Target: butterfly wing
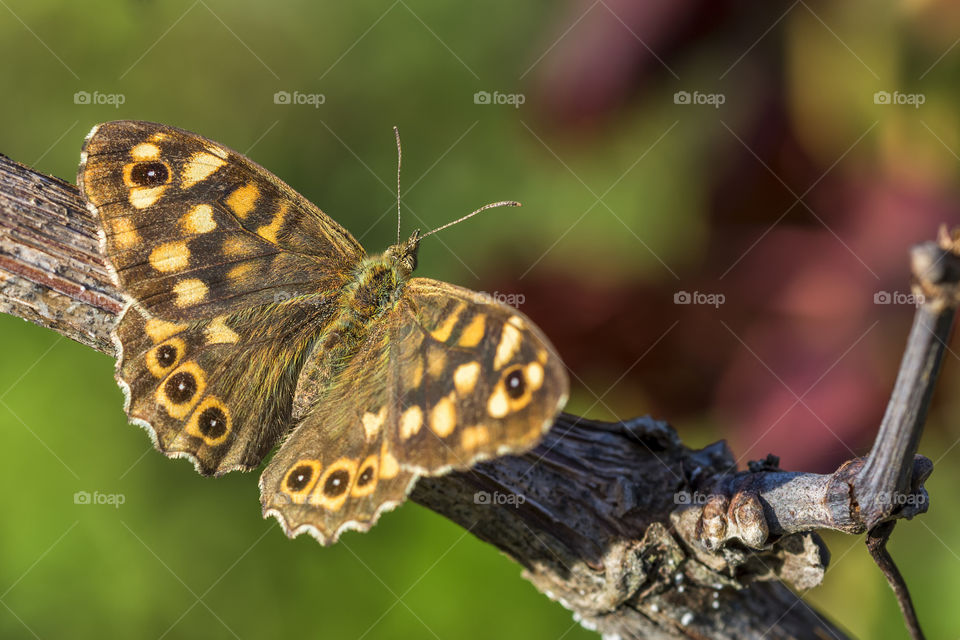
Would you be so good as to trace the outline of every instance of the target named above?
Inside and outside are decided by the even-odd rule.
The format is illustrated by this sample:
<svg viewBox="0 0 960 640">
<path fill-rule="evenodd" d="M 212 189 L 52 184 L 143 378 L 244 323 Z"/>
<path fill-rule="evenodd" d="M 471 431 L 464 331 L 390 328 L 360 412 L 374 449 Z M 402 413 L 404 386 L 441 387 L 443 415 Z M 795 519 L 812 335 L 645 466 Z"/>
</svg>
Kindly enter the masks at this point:
<svg viewBox="0 0 960 640">
<path fill-rule="evenodd" d="M 340 288 L 365 252 L 344 229 L 275 176 L 246 157 L 198 135 L 163 125 L 145 122 L 119 121 L 97 125 L 84 144 L 78 178 L 81 191 L 100 219 L 102 248 L 112 267 L 118 284 L 138 306 L 151 314 L 171 320 L 205 317 Z"/>
<path fill-rule="evenodd" d="M 325 306 L 296 302 L 289 302 L 195 321 L 174 322 L 148 316 L 134 305 L 128 306 L 113 334 L 118 356 L 116 377 L 125 395 L 125 409 L 131 421 L 148 429 L 156 448 L 171 457 L 187 457 L 203 475 L 218 475 L 234 470 L 248 470 L 257 466 L 290 426 L 291 400 L 300 368 L 318 329 L 330 320 Z"/>
<path fill-rule="evenodd" d="M 102 247 L 117 283 L 130 301 L 113 335 L 118 349 L 117 379 L 125 392 L 128 417 L 149 430 L 157 447 L 167 455 L 190 458 L 201 473 L 208 474 L 255 467 L 288 427 L 297 375 L 312 342 L 336 314 L 336 296 L 364 251 L 346 231 L 269 172 L 237 153 L 195 134 L 158 124 L 122 121 L 96 126 L 85 142 L 78 180 L 84 196 L 100 218 Z"/>
<path fill-rule="evenodd" d="M 409 281 L 397 306 L 374 324 L 356 356 L 309 406 L 300 402 L 299 424 L 267 467 L 261 479 L 261 495 L 265 516 L 275 516 L 289 536 L 307 531 L 326 544 L 335 541 L 343 529 L 368 529 L 385 508 L 402 503 L 417 477 L 468 468 L 478 460 L 531 449 L 551 425 L 567 397 L 568 383 L 563 364 L 551 345 L 531 321 L 517 311 L 474 292 L 437 281 L 416 278 Z M 298 400 L 312 391 L 299 387 Z M 312 379 L 308 365 L 301 379 Z"/>
</svg>

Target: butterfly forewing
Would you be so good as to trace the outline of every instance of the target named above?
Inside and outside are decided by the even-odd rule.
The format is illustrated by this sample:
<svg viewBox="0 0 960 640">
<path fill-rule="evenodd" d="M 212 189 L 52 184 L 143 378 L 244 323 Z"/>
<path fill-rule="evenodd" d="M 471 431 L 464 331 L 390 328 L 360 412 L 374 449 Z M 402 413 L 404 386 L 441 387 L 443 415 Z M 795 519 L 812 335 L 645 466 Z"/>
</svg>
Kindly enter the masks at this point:
<svg viewBox="0 0 960 640">
<path fill-rule="evenodd" d="M 363 250 L 345 230 L 276 177 L 244 156 L 198 135 L 170 127 L 144 122 L 120 121 L 96 126 L 85 143 L 78 179 L 80 189 L 101 218 L 104 248 L 122 289 L 148 313 L 170 319 L 187 319 L 233 311 L 343 287 L 353 266 L 363 255 Z"/>
</svg>

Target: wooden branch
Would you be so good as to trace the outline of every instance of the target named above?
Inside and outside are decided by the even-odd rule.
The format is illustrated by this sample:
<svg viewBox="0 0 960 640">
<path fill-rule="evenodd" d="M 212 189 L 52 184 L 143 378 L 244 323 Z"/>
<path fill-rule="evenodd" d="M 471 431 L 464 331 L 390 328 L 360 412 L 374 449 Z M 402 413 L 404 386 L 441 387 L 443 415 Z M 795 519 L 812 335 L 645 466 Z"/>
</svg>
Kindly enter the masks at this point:
<svg viewBox="0 0 960 640">
<path fill-rule="evenodd" d="M 601 423 L 563 413 L 539 447 L 524 456 L 499 458 L 462 473 L 420 480 L 411 498 L 464 527 L 479 538 L 497 546 L 525 568 L 525 577 L 544 593 L 572 610 L 583 626 L 618 638 L 846 638 L 845 634 L 796 597 L 779 579 L 802 591 L 820 584 L 829 554 L 813 529 L 830 528 L 851 533 L 867 530 L 851 488 L 865 461 L 852 460 L 830 475 L 779 471 L 774 457 L 736 473 L 735 458 L 722 441 L 697 451 L 686 448 L 668 424 L 645 417 L 618 423 Z M 0 157 L 0 310 L 49 328 L 100 351 L 113 354 L 109 335 L 123 296 L 113 287 L 97 248 L 96 223 L 74 186 Z M 919 455 L 910 460 L 906 483 L 897 484 L 923 506 L 886 513 L 885 518 L 909 517 L 926 509 L 924 482 L 933 465 Z M 911 457 L 916 445 L 904 447 L 898 458 Z"/>
</svg>

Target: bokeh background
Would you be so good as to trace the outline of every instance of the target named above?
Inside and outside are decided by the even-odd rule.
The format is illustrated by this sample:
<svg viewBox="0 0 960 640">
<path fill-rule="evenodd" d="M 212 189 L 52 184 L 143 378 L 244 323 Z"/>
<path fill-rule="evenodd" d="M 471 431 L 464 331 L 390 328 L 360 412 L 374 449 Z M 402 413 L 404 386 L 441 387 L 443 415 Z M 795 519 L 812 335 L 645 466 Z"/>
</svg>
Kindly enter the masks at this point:
<svg viewBox="0 0 960 640">
<path fill-rule="evenodd" d="M 73 182 L 82 139 L 94 123 L 121 118 L 154 120 L 196 131 L 252 156 L 345 225 L 372 252 L 386 247 L 395 237 L 395 124 L 404 137 L 404 233 L 438 226 L 494 199 L 520 199 L 524 208 L 493 210 L 423 243 L 419 272 L 501 296 L 535 319 L 553 340 L 572 372 L 572 412 L 609 420 L 647 413 L 670 420 L 691 446 L 726 437 L 742 462 L 778 453 L 785 468 L 825 471 L 868 449 L 893 382 L 912 314 L 906 256 L 911 243 L 933 238 L 939 223 L 958 224 L 960 5 L 943 0 L 764 3 L 603 0 L 459 3 L 407 0 L 340 3 L 197 0 L 64 3 L 0 0 L 0 153 Z M 372 531 L 324 549 L 307 537 L 289 542 L 273 521 L 261 521 L 254 474 L 208 480 L 152 451 L 146 435 L 125 421 L 110 358 L 6 315 L 0 320 L 0 480 L 5 488 L 0 526 L 0 637 L 442 638 L 591 638 L 563 608 L 534 591 L 510 560 L 417 504 L 387 514 Z M 960 341 L 952 341 L 921 451 L 935 461 L 931 513 L 898 528 L 891 543 L 930 637 L 957 637 L 960 621 L 954 598 L 960 586 L 960 424 Z M 905 638 L 894 599 L 857 537 L 827 535 L 834 557 L 824 585 L 804 596 L 860 638 Z M 76 505 L 78 490 L 122 497 L 123 505 Z"/>
</svg>

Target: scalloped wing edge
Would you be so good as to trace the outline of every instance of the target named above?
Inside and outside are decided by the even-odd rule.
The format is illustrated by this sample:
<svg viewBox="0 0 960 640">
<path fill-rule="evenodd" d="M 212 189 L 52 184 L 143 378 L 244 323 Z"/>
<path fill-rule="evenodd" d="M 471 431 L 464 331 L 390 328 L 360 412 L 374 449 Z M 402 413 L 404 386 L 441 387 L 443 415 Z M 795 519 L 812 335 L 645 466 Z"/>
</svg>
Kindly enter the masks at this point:
<svg viewBox="0 0 960 640">
<path fill-rule="evenodd" d="M 117 334 L 117 328 L 122 320 L 131 308 L 136 308 L 137 312 L 146 313 L 132 302 L 128 301 L 121 311 L 116 324 L 111 332 L 111 340 L 114 346 L 116 360 L 114 370 L 114 378 L 121 390 L 124 398 L 123 409 L 129 422 L 145 430 L 149 436 L 154 449 L 171 459 L 188 459 L 198 474 L 205 477 L 218 477 L 234 471 L 251 471 L 260 465 L 251 466 L 235 465 L 216 470 L 212 473 L 204 468 L 199 458 L 189 452 L 166 449 L 161 445 L 156 429 L 151 422 L 130 415 L 129 411 L 132 400 L 129 384 L 121 377 L 121 370 L 124 354 L 123 346 Z"/>
<path fill-rule="evenodd" d="M 381 504 L 367 520 L 350 520 L 346 521 L 328 535 L 312 524 L 305 523 L 294 527 L 290 526 L 279 508 L 264 506 L 264 481 L 262 475 L 258 482 L 263 519 L 275 518 L 280 525 L 281 529 L 287 537 L 293 539 L 305 533 L 310 535 L 323 546 L 329 546 L 337 542 L 342 534 L 348 531 L 356 531 L 362 533 L 370 530 L 377 522 L 382 514 L 393 510 L 405 503 L 420 477 L 419 475 L 414 474 L 404 492 L 403 498 L 399 500 L 388 500 Z"/>
</svg>

